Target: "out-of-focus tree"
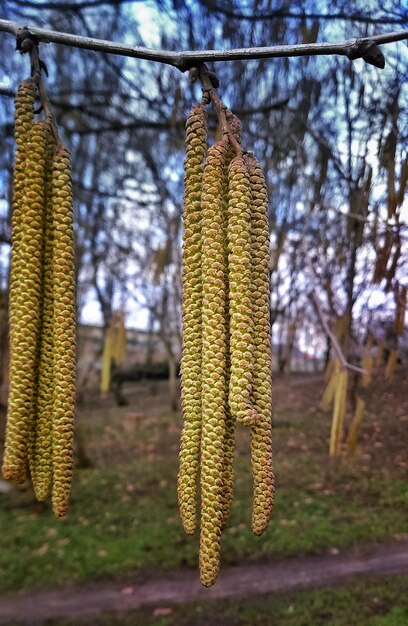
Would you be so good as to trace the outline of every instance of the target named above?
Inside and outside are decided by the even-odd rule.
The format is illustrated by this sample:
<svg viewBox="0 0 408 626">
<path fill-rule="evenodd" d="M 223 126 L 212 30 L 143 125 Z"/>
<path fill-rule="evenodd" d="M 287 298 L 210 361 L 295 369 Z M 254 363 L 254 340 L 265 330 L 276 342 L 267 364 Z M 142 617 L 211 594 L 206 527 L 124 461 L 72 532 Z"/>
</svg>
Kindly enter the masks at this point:
<svg viewBox="0 0 408 626">
<path fill-rule="evenodd" d="M 376 294 L 404 279 L 402 265 L 406 257 L 406 231 L 399 206 L 389 215 L 392 183 L 398 197 L 408 136 L 406 70 L 407 52 L 403 44 L 386 46 L 386 69 L 382 71 L 357 61 L 334 57 L 318 57 L 217 63 L 214 67 L 220 80 L 220 95 L 243 122 L 244 148 L 254 149 L 266 173 L 270 193 L 271 261 L 274 333 L 284 342 L 287 362 L 293 345 L 305 345 L 313 326 L 323 342 L 325 337 L 309 297 L 311 272 L 303 250 L 308 249 L 325 312 L 331 325 L 346 312 L 350 320 L 344 351 L 351 358 L 359 356 L 366 331 L 359 323 L 363 302 L 375 302 Z M 138 299 L 168 347 L 179 333 L 181 208 L 182 201 L 183 124 L 191 105 L 200 95 L 198 86 L 189 85 L 186 76 L 168 66 L 57 46 L 41 45 L 41 54 L 50 70 L 47 87 L 56 116 L 73 154 L 77 244 L 79 313 L 90 298 L 97 300 L 105 329 L 119 300 Z M 65 31 L 168 49 L 223 48 L 320 41 L 356 37 L 407 26 L 408 16 L 402 2 L 365 3 L 345 1 L 274 3 L 269 1 L 181 0 L 148 3 L 114 0 L 74 0 L 70 2 L 9 0 L 3 17 Z M 12 37 L 0 36 L 0 51 L 6 62 L 1 79 L 4 86 L 0 112 L 3 153 L 0 157 L 2 188 L 1 258 L 6 260 L 10 239 L 9 218 L 12 152 L 12 93 L 28 69 L 28 62 L 14 53 Z M 379 250 L 390 250 L 387 274 L 378 287 L 370 284 Z M 172 250 L 164 259 L 159 276 L 156 271 L 160 250 Z M 210 141 L 214 141 L 216 121 L 210 113 Z M 2 289 L 7 283 L 7 263 L 3 262 Z"/>
</svg>

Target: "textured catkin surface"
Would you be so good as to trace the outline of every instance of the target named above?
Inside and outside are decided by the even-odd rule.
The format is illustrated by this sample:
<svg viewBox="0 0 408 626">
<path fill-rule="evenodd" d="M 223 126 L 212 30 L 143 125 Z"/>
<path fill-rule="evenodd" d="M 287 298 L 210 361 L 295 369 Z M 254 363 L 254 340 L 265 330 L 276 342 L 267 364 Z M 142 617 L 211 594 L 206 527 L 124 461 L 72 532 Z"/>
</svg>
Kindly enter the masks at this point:
<svg viewBox="0 0 408 626">
<path fill-rule="evenodd" d="M 227 361 L 227 291 L 225 265 L 225 239 L 222 210 L 222 183 L 228 150 L 227 143 L 218 142 L 210 148 L 204 171 L 202 199 L 202 269 L 203 291 L 202 322 L 203 343 L 202 366 L 202 431 L 201 454 L 201 505 L 200 562 L 200 577 L 202 585 L 209 586 L 213 584 L 217 576 L 219 568 L 220 538 L 223 515 L 222 505 L 223 487 L 225 422 L 227 397 L 226 365 Z"/>
<path fill-rule="evenodd" d="M 221 530 L 225 529 L 227 524 L 232 503 L 234 482 L 234 470 L 233 466 L 234 454 L 235 430 L 236 421 L 232 415 L 228 401 L 228 394 L 226 395 L 225 418 L 225 427 L 223 445 L 223 464 L 222 487 L 222 496 L 221 501 L 222 511 Z M 229 342 L 230 328 L 229 297 L 228 245 L 228 238 L 227 234 L 228 224 L 228 192 L 229 188 L 228 175 L 228 167 L 234 156 L 234 150 L 229 146 L 227 154 L 225 166 L 222 171 L 221 190 L 221 199 L 220 206 L 222 214 L 222 232 L 224 263 L 224 277 L 226 288 L 226 311 L 225 320 L 227 340 L 226 355 L 226 367 L 225 371 L 226 381 L 226 388 L 229 389 L 230 375 L 230 346 Z"/>
<path fill-rule="evenodd" d="M 31 471 L 35 494 L 38 500 L 45 500 L 48 495 L 52 474 L 52 419 L 54 380 L 53 361 L 54 336 L 53 323 L 53 243 L 52 174 L 53 161 L 56 144 L 56 140 L 49 126 L 47 141 L 44 216 L 44 243 L 43 266 L 42 321 L 39 351 L 38 385 L 37 398 L 37 417 L 35 431 L 33 461 Z"/>
<path fill-rule="evenodd" d="M 236 422 L 231 412 L 227 397 L 225 412 L 225 428 L 223 446 L 222 508 L 221 530 L 225 529 L 227 524 L 232 503 L 234 484 L 234 469 L 233 465 L 234 459 L 235 428 Z M 228 172 L 228 168 L 235 155 L 234 149 L 229 145 L 225 166 L 222 173 L 221 202 L 224 254 L 224 266 L 226 290 L 226 308 L 227 312 L 225 318 L 227 338 L 228 336 L 226 359 L 226 385 L 228 390 L 230 382 L 230 374 L 231 364 L 229 335 L 230 337 L 229 286 L 228 245 L 228 195 L 229 189 Z M 239 120 L 231 111 L 227 111 L 227 121 L 238 143 L 241 141 L 241 125 Z"/>
<path fill-rule="evenodd" d="M 58 146 L 55 153 L 52 176 L 53 246 L 53 276 L 54 298 L 53 316 L 54 322 L 53 347 L 54 365 L 53 440 L 53 481 L 52 502 L 55 515 L 59 518 L 67 513 L 72 474 L 73 454 L 73 434 L 75 387 L 75 301 L 73 223 L 70 154 L 66 148 Z"/>
<path fill-rule="evenodd" d="M 14 168 L 13 189 L 12 235 L 12 264 L 16 262 L 16 256 L 19 252 L 20 248 L 18 244 L 21 232 L 21 215 L 23 198 L 25 186 L 25 162 L 27 154 L 27 142 L 29 132 L 33 123 L 33 115 L 34 103 L 36 92 L 36 84 L 34 79 L 30 78 L 22 82 L 19 86 L 15 100 L 15 130 L 16 152 Z M 16 278 L 15 273 L 11 278 L 10 290 L 11 294 L 16 287 Z M 9 313 L 11 326 L 12 324 L 14 312 L 11 307 Z M 14 303 L 10 302 L 10 307 Z"/>
<path fill-rule="evenodd" d="M 34 428 L 33 422 L 36 411 L 36 396 L 38 353 L 41 319 L 42 267 L 45 181 L 46 171 L 47 128 L 43 121 L 32 125 L 26 138 L 26 155 L 24 161 L 24 192 L 20 202 L 21 210 L 17 239 L 12 243 L 16 248 L 11 271 L 11 283 L 15 286 L 11 293 L 12 327 L 10 346 L 10 389 L 8 405 L 6 440 L 3 468 L 3 474 L 5 478 L 21 481 L 24 476 L 27 463 L 27 449 L 29 434 Z"/>
<path fill-rule="evenodd" d="M 19 273 L 16 269 L 19 265 L 18 256 L 21 252 L 22 208 L 25 185 L 25 162 L 27 153 L 28 137 L 33 121 L 33 113 L 36 90 L 36 84 L 34 79 L 30 78 L 20 83 L 15 100 L 15 131 L 16 151 L 14 167 L 13 184 L 12 236 L 11 262 L 9 304 L 9 327 L 10 345 L 13 345 L 14 327 L 14 321 L 18 312 L 17 301 Z M 26 464 L 20 464 L 20 475 L 14 479 L 22 483 L 26 477 Z M 11 358 L 10 363 L 10 371 L 15 367 L 15 363 Z M 15 371 L 11 376 L 15 378 Z"/>
<path fill-rule="evenodd" d="M 253 319 L 251 303 L 251 194 L 249 178 L 246 166 L 242 156 L 236 156 L 229 165 L 228 227 L 229 304 L 230 320 L 230 355 L 231 367 L 229 387 L 229 405 L 233 416 L 240 422 L 246 425 L 254 425 L 258 420 L 258 416 L 252 405 L 251 399 L 253 358 Z"/>
<path fill-rule="evenodd" d="M 207 150 L 206 116 L 205 105 L 200 103 L 193 107 L 187 120 L 186 129 L 186 139 L 184 215 L 183 262 L 183 292 L 182 309 L 183 343 L 181 366 L 182 396 L 183 417 L 184 421 L 181 439 L 180 464 L 178 479 L 178 495 L 180 515 L 185 532 L 189 534 L 194 532 L 196 524 L 196 498 L 201 436 L 201 371 L 202 349 L 202 287 L 201 264 L 201 193 L 204 162 Z"/>
<path fill-rule="evenodd" d="M 249 175 L 251 195 L 251 242 L 252 264 L 251 291 L 253 325 L 253 372 L 252 403 L 259 416 L 259 421 L 251 430 L 251 455 L 253 478 L 253 499 L 252 530 L 258 536 L 265 531 L 272 511 L 274 491 L 274 480 L 272 463 L 271 402 L 272 387 L 271 372 L 270 311 L 269 247 L 268 202 L 266 184 L 262 170 L 256 158 L 245 154 L 245 160 Z"/>
</svg>

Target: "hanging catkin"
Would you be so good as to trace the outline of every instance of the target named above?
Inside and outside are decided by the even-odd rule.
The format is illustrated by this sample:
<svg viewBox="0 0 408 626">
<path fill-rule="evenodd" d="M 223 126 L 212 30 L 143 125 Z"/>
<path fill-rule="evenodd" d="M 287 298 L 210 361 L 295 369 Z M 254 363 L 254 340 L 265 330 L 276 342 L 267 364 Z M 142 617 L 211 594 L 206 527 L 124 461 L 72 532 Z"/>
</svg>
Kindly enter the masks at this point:
<svg viewBox="0 0 408 626">
<path fill-rule="evenodd" d="M 228 238 L 229 296 L 230 328 L 230 351 L 231 369 L 229 385 L 229 404 L 233 417 L 245 425 L 254 425 L 259 421 L 259 417 L 251 403 L 253 357 L 253 321 L 251 305 L 251 193 L 248 173 L 242 155 L 233 158 L 229 166 Z"/>
<path fill-rule="evenodd" d="M 41 319 L 40 313 L 42 286 L 42 268 L 45 179 L 46 175 L 47 126 L 43 121 L 32 125 L 27 137 L 25 165 L 25 186 L 21 204 L 21 229 L 14 244 L 17 248 L 14 257 L 11 282 L 15 284 L 15 290 L 10 294 L 13 300 L 12 311 L 10 353 L 10 389 L 8 405 L 6 440 L 3 468 L 3 476 L 7 479 L 22 480 L 27 462 L 28 440 L 35 416 L 38 351 Z"/>
<path fill-rule="evenodd" d="M 33 122 L 33 111 L 36 92 L 36 82 L 31 78 L 20 83 L 15 100 L 15 130 L 16 152 L 14 167 L 13 186 L 12 237 L 9 307 L 9 328 L 10 344 L 13 344 L 14 321 L 18 313 L 17 301 L 19 273 L 18 269 L 21 265 L 18 260 L 21 249 L 20 243 L 22 228 L 22 206 L 25 187 L 25 161 L 27 153 L 27 147 L 28 135 Z M 24 482 L 26 475 L 26 462 L 18 462 L 19 470 L 18 477 L 13 471 L 11 476 L 5 465 L 3 471 L 5 477 L 13 478 L 19 482 Z M 12 359 L 10 365 L 10 376 L 15 378 L 16 374 L 15 370 L 16 364 Z M 11 433 L 15 425 L 7 428 L 10 432 L 8 439 L 12 437 Z"/>
<path fill-rule="evenodd" d="M 223 465 L 222 484 L 221 505 L 222 509 L 221 530 L 226 527 L 228 520 L 233 497 L 234 479 L 234 466 L 233 468 L 234 454 L 235 432 L 236 421 L 232 414 L 227 397 L 225 409 L 225 427 L 223 445 Z M 228 204 L 229 182 L 228 171 L 230 163 L 235 156 L 235 151 L 233 147 L 229 145 L 224 167 L 222 172 L 221 201 L 224 255 L 224 266 L 225 280 L 227 296 L 226 301 L 227 313 L 225 318 L 227 338 L 230 337 L 230 310 L 229 287 L 228 242 Z M 227 110 L 226 117 L 231 133 L 239 145 L 241 141 L 241 124 L 239 120 L 231 111 Z M 231 359 L 230 348 L 230 341 L 227 342 L 226 363 L 226 385 L 228 390 L 230 382 Z"/>
<path fill-rule="evenodd" d="M 53 246 L 53 280 L 54 302 L 53 312 L 54 326 L 53 364 L 54 372 L 54 392 L 52 434 L 53 446 L 53 481 L 52 500 L 54 513 L 58 517 L 66 515 L 71 484 L 73 457 L 73 428 L 75 393 L 75 277 L 73 235 L 73 219 L 70 154 L 66 148 L 60 145 L 55 151 L 52 176 Z"/>
<path fill-rule="evenodd" d="M 254 157 L 244 154 L 240 146 L 240 121 L 223 107 L 216 136 L 220 137 L 209 150 L 206 158 L 206 131 L 203 104 L 193 107 L 187 122 L 185 176 L 184 242 L 183 247 L 183 325 L 182 392 L 184 424 L 182 434 L 178 486 L 180 513 L 184 528 L 189 533 L 194 532 L 196 521 L 196 483 L 199 469 L 201 502 L 199 566 L 201 583 L 207 587 L 214 583 L 219 570 L 221 532 L 226 526 L 231 506 L 234 482 L 234 445 L 236 422 L 251 427 L 251 451 L 254 488 L 252 524 L 253 532 L 258 535 L 266 529 L 273 505 L 274 482 L 272 470 L 271 415 L 271 376 L 269 290 L 269 239 L 266 184 L 259 165 Z"/>
<path fill-rule="evenodd" d="M 39 352 L 37 403 L 37 416 L 34 434 L 34 457 L 31 470 L 34 489 L 37 499 L 41 501 L 47 499 L 52 477 L 52 422 L 54 379 L 53 359 L 54 347 L 53 309 L 54 305 L 53 280 L 53 214 L 52 191 L 52 175 L 53 159 L 56 146 L 56 142 L 52 129 L 48 125 L 46 160 L 45 197 L 44 208 L 44 233 L 42 311 L 42 322 Z"/>
<path fill-rule="evenodd" d="M 201 434 L 201 376 L 202 342 L 201 316 L 202 302 L 201 253 L 201 200 L 203 168 L 207 148 L 206 115 L 205 105 L 201 102 L 193 107 L 187 120 L 186 129 L 186 147 L 185 170 L 183 266 L 183 292 L 182 309 L 183 343 L 181 366 L 182 392 L 182 402 L 184 423 L 181 440 L 180 463 L 178 479 L 178 492 L 179 508 L 184 530 L 189 534 L 194 532 L 196 524 L 196 496 Z"/>
<path fill-rule="evenodd" d="M 253 376 L 251 397 L 254 408 L 259 416 L 259 421 L 251 430 L 251 453 L 253 480 L 254 484 L 252 527 L 254 534 L 260 535 L 266 530 L 273 507 L 274 481 L 272 462 L 272 438 L 271 425 L 272 417 L 271 397 L 272 393 L 271 364 L 270 307 L 269 245 L 268 202 L 266 183 L 260 164 L 254 156 L 245 154 L 245 161 L 248 169 L 251 193 L 251 243 L 252 259 L 251 291 L 253 324 Z"/>
<path fill-rule="evenodd" d="M 227 355 L 227 289 L 225 277 L 225 264 L 222 204 L 222 176 L 228 152 L 228 143 L 220 141 L 210 148 L 204 170 L 202 196 L 202 269 L 203 291 L 202 320 L 203 345 L 202 362 L 202 430 L 201 453 L 201 523 L 200 546 L 200 578 L 203 585 L 208 586 L 213 584 L 217 576 L 219 568 L 220 538 L 222 522 L 222 483 L 224 467 L 224 447 L 227 389 L 226 373 Z"/>
</svg>

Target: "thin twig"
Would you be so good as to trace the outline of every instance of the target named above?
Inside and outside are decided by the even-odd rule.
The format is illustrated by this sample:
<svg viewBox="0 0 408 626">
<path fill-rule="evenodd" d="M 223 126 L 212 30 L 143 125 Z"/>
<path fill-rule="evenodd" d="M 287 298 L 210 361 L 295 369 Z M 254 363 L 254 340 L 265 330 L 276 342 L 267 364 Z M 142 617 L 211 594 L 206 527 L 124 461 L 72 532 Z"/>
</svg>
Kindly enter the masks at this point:
<svg viewBox="0 0 408 626">
<path fill-rule="evenodd" d="M 319 299 L 317 295 L 315 287 L 314 286 L 309 294 L 309 296 L 313 303 L 317 312 L 323 327 L 326 333 L 330 339 L 333 347 L 343 368 L 352 370 L 362 374 L 367 374 L 366 370 L 353 365 L 346 360 L 341 347 L 338 341 L 328 324 Z M 301 241 L 300 246 L 303 253 L 307 265 L 313 277 L 313 282 L 319 278 L 318 274 L 310 258 L 309 253 L 303 241 Z"/>
<path fill-rule="evenodd" d="M 329 337 L 332 343 L 332 345 L 343 368 L 349 369 L 357 372 L 363 374 L 367 374 L 366 370 L 353 365 L 348 362 L 345 357 L 343 353 L 340 345 L 337 339 L 334 334 L 331 330 L 324 315 L 319 299 L 314 288 L 309 295 L 315 307 L 320 319 L 324 329 L 326 333 Z"/>
<path fill-rule="evenodd" d="M 350 59 L 363 58 L 368 62 L 373 62 L 367 60 L 367 45 L 373 42 L 376 46 L 408 39 L 408 30 L 387 33 L 370 37 L 346 40 L 335 43 L 327 42 L 308 44 L 245 48 L 219 51 L 219 50 L 188 51 L 178 52 L 156 50 L 138 46 L 132 46 L 121 43 L 80 36 L 72 34 L 29 26 L 28 30 L 44 43 L 54 43 L 107 53 L 153 61 L 173 66 L 183 72 L 194 66 L 208 62 L 305 56 L 326 55 L 339 55 L 346 56 Z M 7 32 L 17 36 L 19 30 L 23 28 L 20 24 L 7 20 L 0 20 L 0 31 Z"/>
<path fill-rule="evenodd" d="M 49 100 L 46 93 L 42 78 L 42 71 L 43 67 L 39 55 L 38 44 L 27 36 L 24 40 L 25 42 L 25 49 L 24 51 L 29 53 L 31 62 L 32 72 L 32 77 L 36 80 L 37 87 L 41 102 L 42 108 L 44 111 L 46 119 L 50 126 L 56 141 L 58 142 L 58 130 Z"/>
<path fill-rule="evenodd" d="M 204 95 L 208 95 L 216 111 L 219 122 L 222 128 L 223 135 L 227 135 L 230 143 L 237 155 L 241 155 L 243 151 L 242 148 L 230 128 L 227 118 L 227 108 L 217 94 L 209 76 L 207 67 L 204 64 L 198 67 L 198 71 L 199 79 L 202 85 Z"/>
</svg>

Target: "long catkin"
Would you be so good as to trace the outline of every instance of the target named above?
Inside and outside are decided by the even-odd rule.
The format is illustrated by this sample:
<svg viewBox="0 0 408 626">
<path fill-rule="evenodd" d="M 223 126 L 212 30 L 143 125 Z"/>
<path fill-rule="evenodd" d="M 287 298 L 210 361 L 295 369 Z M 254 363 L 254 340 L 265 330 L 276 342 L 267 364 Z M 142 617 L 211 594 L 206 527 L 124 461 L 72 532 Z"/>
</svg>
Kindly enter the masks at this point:
<svg viewBox="0 0 408 626">
<path fill-rule="evenodd" d="M 201 194 L 204 162 L 207 150 L 206 114 L 205 105 L 201 103 L 193 107 L 187 120 L 186 129 L 186 147 L 185 170 L 183 263 L 182 278 L 183 285 L 182 312 L 183 341 L 181 365 L 183 428 L 181 439 L 180 460 L 178 479 L 178 498 L 180 515 L 185 532 L 191 534 L 195 531 L 196 521 L 196 499 L 201 433 L 201 402 L 202 318 L 201 235 Z"/>
<path fill-rule="evenodd" d="M 54 305 L 53 309 L 54 329 L 53 358 L 54 382 L 53 417 L 52 433 L 53 449 L 53 479 L 52 502 L 55 515 L 61 517 L 67 513 L 72 474 L 73 456 L 73 431 L 75 387 L 75 277 L 73 239 L 73 218 L 70 157 L 69 151 L 64 146 L 58 146 L 54 156 L 52 179 L 53 225 L 53 295 Z"/>
<path fill-rule="evenodd" d="M 205 160 L 207 140 L 204 105 L 195 105 L 187 121 L 183 258 L 183 307 L 182 401 L 184 422 L 181 443 L 178 489 L 180 514 L 185 531 L 193 534 L 196 524 L 197 477 L 200 468 L 201 517 L 199 565 L 201 583 L 208 587 L 215 582 L 219 569 L 221 532 L 226 526 L 232 501 L 234 478 L 234 439 L 237 420 L 251 428 L 251 449 L 254 490 L 252 524 L 253 532 L 258 535 L 266 529 L 273 505 L 274 483 L 272 468 L 270 321 L 269 300 L 269 234 L 267 214 L 268 205 L 265 180 L 257 160 L 242 152 L 237 146 L 240 142 L 240 122 L 230 111 L 225 112 L 230 132 L 223 131 L 222 138 L 211 147 Z"/>
<path fill-rule="evenodd" d="M 224 530 L 227 524 L 232 503 L 234 484 L 234 455 L 235 433 L 236 421 L 232 414 L 227 398 L 225 410 L 225 427 L 223 445 L 223 461 L 222 494 L 221 498 L 222 508 L 222 513 L 221 530 Z M 233 148 L 229 146 L 224 168 L 222 174 L 221 208 L 223 219 L 222 225 L 223 231 L 224 255 L 224 265 L 226 292 L 226 305 L 227 313 L 225 318 L 227 338 L 230 336 L 230 314 L 228 249 L 228 204 L 229 182 L 228 169 L 231 162 L 235 156 L 235 152 Z M 230 129 L 239 144 L 241 140 L 241 125 L 239 120 L 231 111 L 227 111 L 226 116 Z M 230 350 L 230 341 L 227 342 L 226 365 L 226 384 L 228 389 L 230 382 L 231 359 Z"/>
<path fill-rule="evenodd" d="M 203 345 L 202 362 L 202 427 L 201 450 L 201 517 L 200 554 L 199 558 L 201 583 L 205 586 L 213 585 L 219 570 L 220 538 L 223 515 L 222 503 L 223 491 L 225 425 L 227 394 L 226 368 L 227 350 L 227 290 L 225 278 L 225 268 L 224 237 L 222 208 L 222 176 L 225 166 L 228 150 L 228 144 L 222 141 L 216 143 L 210 148 L 204 170 L 202 196 L 202 269 L 203 291 L 202 320 Z"/>
<path fill-rule="evenodd" d="M 260 164 L 254 156 L 245 155 L 245 160 L 249 175 L 251 194 L 251 249 L 252 255 L 251 298 L 253 321 L 253 361 L 252 400 L 253 406 L 259 416 L 259 422 L 251 428 L 251 455 L 253 479 L 253 498 L 252 529 L 255 535 L 261 535 L 266 529 L 272 512 L 274 496 L 274 483 L 272 449 L 272 409 L 271 405 L 272 389 L 271 361 L 270 312 L 269 240 L 268 211 L 268 201 L 266 183 Z"/>
<path fill-rule="evenodd" d="M 17 262 L 16 257 L 20 251 L 20 238 L 22 227 L 21 221 L 22 209 L 22 204 L 26 185 L 25 162 L 27 154 L 27 145 L 29 132 L 33 123 L 33 113 L 36 90 L 36 82 L 32 77 L 20 83 L 15 100 L 15 127 L 14 131 L 16 146 L 16 153 L 14 166 L 13 191 L 12 234 L 11 264 L 15 266 Z M 12 325 L 15 314 L 14 307 L 15 302 L 14 291 L 16 288 L 18 276 L 16 272 L 12 272 L 10 278 L 10 296 L 9 311 L 10 333 L 12 333 Z"/>
<path fill-rule="evenodd" d="M 253 336 L 253 322 L 251 306 L 251 193 L 248 173 L 242 155 L 233 158 L 229 166 L 228 227 L 229 304 L 230 320 L 230 353 L 231 367 L 229 387 L 229 404 L 233 417 L 245 425 L 254 425 L 260 418 L 251 404 L 253 358 L 252 342 Z"/>
<path fill-rule="evenodd" d="M 40 340 L 39 353 L 37 397 L 37 416 L 34 437 L 34 456 L 31 469 L 32 478 L 35 494 L 38 500 L 45 500 L 48 495 L 52 477 L 52 424 L 54 377 L 53 357 L 54 347 L 53 310 L 54 304 L 53 281 L 53 214 L 52 191 L 52 175 L 53 161 L 56 143 L 51 127 L 49 126 L 47 141 L 44 213 L 44 232 L 42 311 L 41 335 Z"/>
<path fill-rule="evenodd" d="M 29 435 L 34 428 L 38 358 L 38 350 L 41 322 L 42 267 L 45 180 L 46 172 L 47 126 L 43 121 L 32 125 L 27 136 L 26 155 L 24 162 L 25 182 L 24 192 L 21 201 L 21 212 L 17 240 L 13 243 L 16 247 L 11 271 L 12 275 L 11 282 L 16 287 L 11 291 L 12 311 L 10 353 L 10 390 L 8 404 L 6 443 L 3 467 L 4 478 L 21 481 L 26 471 Z"/>
<path fill-rule="evenodd" d="M 9 294 L 9 322 L 10 354 L 13 354 L 14 320 L 18 314 L 17 299 L 18 291 L 19 269 L 21 265 L 18 260 L 21 251 L 22 211 L 24 192 L 26 186 L 25 163 L 27 153 L 28 135 L 33 123 L 33 113 L 36 90 L 36 82 L 31 78 L 24 81 L 19 85 L 15 100 L 15 126 L 14 130 L 16 146 L 16 151 L 13 176 L 13 196 L 11 264 Z M 10 476 L 22 484 L 26 477 L 26 463 L 19 462 L 19 475 L 12 474 L 5 468 L 4 477 Z M 10 378 L 15 379 L 16 375 L 14 359 L 10 359 Z"/>
</svg>

